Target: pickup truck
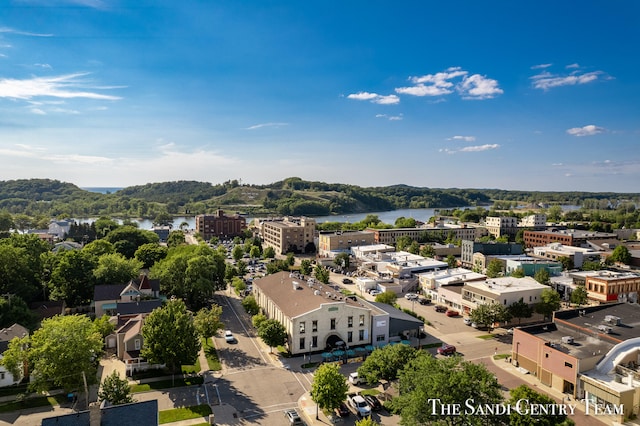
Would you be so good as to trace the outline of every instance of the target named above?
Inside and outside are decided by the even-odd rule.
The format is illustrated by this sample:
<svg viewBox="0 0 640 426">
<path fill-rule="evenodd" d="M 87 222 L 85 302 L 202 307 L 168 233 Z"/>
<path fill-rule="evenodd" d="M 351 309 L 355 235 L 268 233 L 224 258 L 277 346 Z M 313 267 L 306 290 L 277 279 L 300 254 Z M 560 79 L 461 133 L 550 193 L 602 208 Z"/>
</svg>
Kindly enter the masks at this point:
<svg viewBox="0 0 640 426">
<path fill-rule="evenodd" d="M 359 385 L 362 383 L 364 383 L 364 379 L 359 377 L 358 373 L 356 372 L 354 372 L 350 374 L 348 378 L 349 382 L 354 385 Z"/>
<path fill-rule="evenodd" d="M 350 406 L 355 410 L 357 415 L 362 418 L 365 417 L 369 417 L 371 414 L 371 408 L 364 398 L 360 395 L 356 393 L 351 393 L 347 395 L 347 401 Z"/>
</svg>

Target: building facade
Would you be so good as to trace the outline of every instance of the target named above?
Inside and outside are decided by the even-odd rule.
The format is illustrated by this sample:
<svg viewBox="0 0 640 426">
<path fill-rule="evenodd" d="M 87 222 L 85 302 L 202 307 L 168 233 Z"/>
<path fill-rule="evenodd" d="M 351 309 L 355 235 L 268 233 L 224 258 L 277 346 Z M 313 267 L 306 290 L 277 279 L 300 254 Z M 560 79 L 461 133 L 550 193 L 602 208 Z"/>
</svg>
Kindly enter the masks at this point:
<svg viewBox="0 0 640 426">
<path fill-rule="evenodd" d="M 616 234 L 590 231 L 558 229 L 554 228 L 546 231 L 526 230 L 523 233 L 523 239 L 525 247 L 529 248 L 548 245 L 554 243 L 558 243 L 569 246 L 582 247 L 586 247 L 588 241 L 596 241 L 616 238 Z"/>
<path fill-rule="evenodd" d="M 461 247 L 461 262 L 463 267 L 470 268 L 474 268 L 473 253 L 481 253 L 485 255 L 521 255 L 523 251 L 522 245 L 513 243 L 500 243 L 490 242 L 488 243 L 476 242 L 472 240 L 462 240 Z"/>
<path fill-rule="evenodd" d="M 216 214 L 212 215 L 196 215 L 195 228 L 202 236 L 207 241 L 214 237 L 224 239 L 233 238 L 237 236 L 242 236 L 247 227 L 246 224 L 246 218 L 240 215 L 226 216 L 222 210 L 217 210 Z"/>
<path fill-rule="evenodd" d="M 318 237 L 318 256 L 324 256 L 333 257 L 337 254 L 343 252 L 351 253 L 352 247 L 364 246 L 374 244 L 374 233 L 365 231 L 356 231 L 352 232 L 321 232 Z"/>
<path fill-rule="evenodd" d="M 490 216 L 485 218 L 485 226 L 490 235 L 492 235 L 496 238 L 503 236 L 508 236 L 512 237 L 516 235 L 518 231 L 518 218 L 514 217 L 492 217 Z"/>
<path fill-rule="evenodd" d="M 285 254 L 289 252 L 298 253 L 306 253 L 311 246 L 315 241 L 315 229 L 316 223 L 314 219 L 306 217 L 286 217 L 281 219 L 261 220 L 259 223 L 259 234 L 262 239 L 263 247 L 271 247 L 275 250 L 276 254 Z M 315 245 L 313 249 L 315 252 Z"/>
<path fill-rule="evenodd" d="M 468 314 L 474 310 L 479 305 L 497 303 L 507 307 L 517 302 L 522 299 L 525 304 L 534 305 L 540 302 L 540 296 L 543 290 L 550 287 L 539 283 L 530 277 L 517 278 L 513 277 L 502 277 L 500 278 L 494 278 L 483 281 L 476 281 L 466 282 L 462 290 L 462 303 L 464 312 Z"/>
</svg>

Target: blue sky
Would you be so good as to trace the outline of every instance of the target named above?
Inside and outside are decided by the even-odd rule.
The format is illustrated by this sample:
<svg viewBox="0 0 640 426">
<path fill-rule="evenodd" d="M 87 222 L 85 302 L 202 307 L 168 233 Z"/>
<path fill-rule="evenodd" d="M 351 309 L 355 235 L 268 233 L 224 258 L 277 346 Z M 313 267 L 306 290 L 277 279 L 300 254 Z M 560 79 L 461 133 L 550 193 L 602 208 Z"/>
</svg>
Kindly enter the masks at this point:
<svg viewBox="0 0 640 426">
<path fill-rule="evenodd" d="M 217 184 L 233 178 L 249 184 L 266 184 L 289 177 L 366 186 L 402 184 L 438 188 L 495 188 L 519 190 L 640 192 L 640 3 L 636 1 L 465 1 L 453 2 L 411 1 L 334 1 L 4 0 L 0 10 L 0 179 L 52 178 L 82 186 L 125 186 L 176 180 L 197 180 Z"/>
</svg>

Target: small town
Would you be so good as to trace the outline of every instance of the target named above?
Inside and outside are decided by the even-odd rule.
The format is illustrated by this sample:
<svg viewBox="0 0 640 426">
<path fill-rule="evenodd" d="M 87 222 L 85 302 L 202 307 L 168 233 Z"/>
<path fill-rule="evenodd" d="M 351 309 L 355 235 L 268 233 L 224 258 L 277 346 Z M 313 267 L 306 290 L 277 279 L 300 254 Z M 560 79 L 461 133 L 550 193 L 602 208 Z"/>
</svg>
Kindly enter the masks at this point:
<svg viewBox="0 0 640 426">
<path fill-rule="evenodd" d="M 241 215 L 218 212 L 195 216 L 195 229 L 173 229 L 170 223 L 145 230 L 104 218 L 93 225 L 106 235 L 82 245 L 66 239 L 74 221 L 52 220 L 48 229 L 9 233 L 2 246 L 24 257 L 51 252 L 51 299 L 26 306 L 17 294 L 4 296 L 5 318 L 23 318 L 0 331 L 2 394 L 0 421 L 15 425 L 94 424 L 263 424 L 351 424 L 367 420 L 382 425 L 398 425 L 417 408 L 423 422 L 484 416 L 493 424 L 510 424 L 510 416 L 549 419 L 553 424 L 606 425 L 629 424 L 638 416 L 640 343 L 638 296 L 640 256 L 639 229 L 625 229 L 608 232 L 578 230 L 548 221 L 544 213 L 518 217 L 488 216 L 479 223 L 461 222 L 454 217 L 439 216 L 425 224 L 401 218 L 396 222 L 406 227 L 376 227 L 374 223 L 361 231 L 320 231 L 313 217 L 270 217 L 248 221 Z M 424 384 L 425 400 L 413 401 L 401 390 L 417 379 Z M 92 286 L 73 277 L 79 274 L 93 274 Z M 459 382 L 451 383 L 450 369 L 459 369 Z M 479 388 L 469 395 L 467 382 Z M 134 257 L 121 255 L 125 246 Z M 9 278 L 19 280 L 19 268 Z"/>
</svg>

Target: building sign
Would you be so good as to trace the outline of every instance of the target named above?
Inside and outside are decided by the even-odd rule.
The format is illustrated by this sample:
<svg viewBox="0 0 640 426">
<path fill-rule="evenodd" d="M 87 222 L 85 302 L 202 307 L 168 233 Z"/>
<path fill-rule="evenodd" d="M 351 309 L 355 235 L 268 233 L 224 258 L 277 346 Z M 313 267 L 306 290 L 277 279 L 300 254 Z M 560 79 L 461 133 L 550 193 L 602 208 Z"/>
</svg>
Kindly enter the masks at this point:
<svg viewBox="0 0 640 426">
<path fill-rule="evenodd" d="M 376 327 L 386 327 L 386 321 L 384 320 L 380 321 L 377 321 L 376 323 Z"/>
<path fill-rule="evenodd" d="M 329 306 L 328 311 L 338 311 L 338 307 L 334 307 L 336 306 L 332 307 L 330 307 Z"/>
</svg>

